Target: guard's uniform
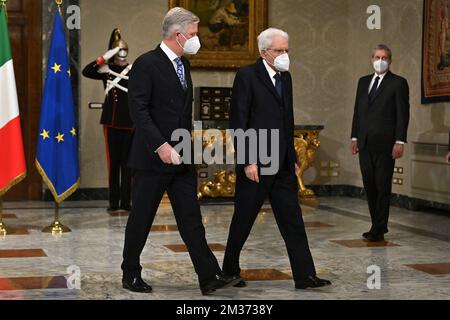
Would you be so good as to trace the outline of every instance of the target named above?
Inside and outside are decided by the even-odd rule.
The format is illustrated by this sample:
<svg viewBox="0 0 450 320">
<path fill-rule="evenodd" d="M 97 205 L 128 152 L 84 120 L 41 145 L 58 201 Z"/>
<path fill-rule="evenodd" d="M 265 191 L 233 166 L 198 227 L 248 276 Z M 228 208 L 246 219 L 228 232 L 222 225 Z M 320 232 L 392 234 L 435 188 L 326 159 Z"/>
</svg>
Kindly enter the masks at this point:
<svg viewBox="0 0 450 320">
<path fill-rule="evenodd" d="M 133 130 L 133 124 L 129 114 L 128 101 L 128 93 L 116 87 L 113 87 L 106 95 L 100 122 L 104 127 L 109 173 L 109 194 L 110 210 L 114 211 L 120 208 L 129 212 L 130 207 L 131 175 L 130 169 L 126 165 L 132 138 Z M 109 73 L 100 73 L 99 70 L 102 66 L 95 61 L 86 66 L 83 71 L 83 75 L 89 78 L 103 81 L 105 90 L 108 84 L 108 80 L 113 81 L 117 77 Z M 112 63 L 108 65 L 110 70 L 120 74 L 128 66 L 119 66 Z M 128 89 L 128 80 L 121 79 L 118 85 Z"/>
</svg>

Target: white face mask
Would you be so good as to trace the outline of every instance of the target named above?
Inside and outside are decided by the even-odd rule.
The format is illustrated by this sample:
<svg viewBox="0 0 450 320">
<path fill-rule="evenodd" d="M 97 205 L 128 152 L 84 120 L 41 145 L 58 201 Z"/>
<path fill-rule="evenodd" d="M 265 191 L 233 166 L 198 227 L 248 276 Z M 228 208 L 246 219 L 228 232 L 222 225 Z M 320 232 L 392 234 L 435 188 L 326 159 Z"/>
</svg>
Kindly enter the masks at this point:
<svg viewBox="0 0 450 320">
<path fill-rule="evenodd" d="M 389 66 L 388 62 L 381 59 L 379 59 L 373 63 L 373 67 L 376 72 L 380 74 L 382 74 L 386 72 L 389 68 Z"/>
<path fill-rule="evenodd" d="M 198 36 L 195 36 L 189 39 L 187 39 L 182 33 L 181 35 L 187 40 L 182 48 L 183 48 L 184 53 L 191 55 L 193 55 L 197 54 L 201 47 L 201 44 Z M 177 39 L 177 43 L 181 46 L 178 42 L 178 40 Z"/>
<path fill-rule="evenodd" d="M 288 54 L 286 53 L 283 54 L 279 56 L 274 59 L 274 65 L 273 65 L 277 70 L 281 72 L 285 72 L 289 71 L 290 65 L 290 59 Z"/>
</svg>

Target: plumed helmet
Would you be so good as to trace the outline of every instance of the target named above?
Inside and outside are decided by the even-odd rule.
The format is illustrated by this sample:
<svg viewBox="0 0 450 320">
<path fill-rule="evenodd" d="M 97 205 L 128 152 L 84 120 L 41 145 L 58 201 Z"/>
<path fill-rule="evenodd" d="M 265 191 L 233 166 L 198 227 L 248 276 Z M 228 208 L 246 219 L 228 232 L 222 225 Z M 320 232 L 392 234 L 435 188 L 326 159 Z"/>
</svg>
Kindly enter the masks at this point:
<svg viewBox="0 0 450 320">
<path fill-rule="evenodd" d="M 118 47 L 125 50 L 128 50 L 128 44 L 122 38 L 120 29 L 116 28 L 117 29 L 114 29 L 111 35 L 108 48 L 109 50 Z"/>
</svg>

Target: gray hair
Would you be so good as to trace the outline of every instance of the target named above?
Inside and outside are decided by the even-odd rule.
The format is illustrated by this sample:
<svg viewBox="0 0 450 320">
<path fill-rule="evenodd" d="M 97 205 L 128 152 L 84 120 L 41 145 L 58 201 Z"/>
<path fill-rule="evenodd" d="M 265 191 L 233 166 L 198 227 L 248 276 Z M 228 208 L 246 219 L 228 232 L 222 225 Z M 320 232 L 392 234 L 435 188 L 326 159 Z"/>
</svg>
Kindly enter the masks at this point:
<svg viewBox="0 0 450 320">
<path fill-rule="evenodd" d="M 179 7 L 175 7 L 168 12 L 165 17 L 163 23 L 163 35 L 164 39 L 170 38 L 174 32 L 180 31 L 186 33 L 187 29 L 190 24 L 200 22 L 199 17 L 187 10 L 183 8 Z"/>
<path fill-rule="evenodd" d="M 386 52 L 389 58 L 389 60 L 392 60 L 392 52 L 390 48 L 386 45 L 382 44 L 378 44 L 373 50 L 372 55 L 372 59 L 375 55 L 375 52 L 378 50 L 382 50 Z"/>
<path fill-rule="evenodd" d="M 271 47 L 273 40 L 276 36 L 280 36 L 288 40 L 289 42 L 289 34 L 284 31 L 280 29 L 274 28 L 269 28 L 265 30 L 258 36 L 258 44 L 259 50 L 260 52 L 267 49 L 271 48 Z"/>
</svg>

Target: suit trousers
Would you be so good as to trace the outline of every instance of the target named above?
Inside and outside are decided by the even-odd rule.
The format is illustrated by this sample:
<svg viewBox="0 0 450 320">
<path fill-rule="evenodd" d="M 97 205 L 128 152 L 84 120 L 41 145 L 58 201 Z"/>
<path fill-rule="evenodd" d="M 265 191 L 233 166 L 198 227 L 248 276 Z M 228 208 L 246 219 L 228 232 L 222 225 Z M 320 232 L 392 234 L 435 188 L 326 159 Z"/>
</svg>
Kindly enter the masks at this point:
<svg viewBox="0 0 450 320">
<path fill-rule="evenodd" d="M 122 268 L 124 278 L 134 277 L 141 274 L 140 256 L 145 245 L 158 208 L 164 194 L 167 191 L 176 220 L 181 237 L 186 245 L 201 285 L 211 280 L 220 270 L 217 260 L 207 245 L 200 208 L 197 197 L 197 181 L 195 168 L 191 167 L 189 172 L 169 174 L 160 174 L 143 171 L 136 171 L 133 178 L 133 187 L 132 196 L 133 204 L 126 228 Z"/>
<path fill-rule="evenodd" d="M 117 129 L 105 126 L 105 136 L 107 144 L 108 165 L 109 175 L 109 202 L 111 208 L 118 208 L 120 203 L 120 207 L 125 208 L 130 205 L 131 189 L 131 171 L 127 166 L 127 162 L 132 140 L 133 131 L 129 130 Z"/>
<path fill-rule="evenodd" d="M 359 152 L 359 158 L 364 187 L 367 195 L 370 214 L 371 215 L 372 227 L 370 231 L 377 234 L 381 234 L 387 232 L 388 224 L 390 201 L 392 188 L 392 181 L 395 162 L 392 157 L 392 153 L 388 150 L 383 151 L 375 150 L 371 150 L 370 145 L 368 145 Z"/>
<path fill-rule="evenodd" d="M 277 224 L 286 245 L 295 282 L 301 281 L 310 276 L 317 275 L 309 246 L 301 210 L 298 200 L 298 187 L 296 175 L 292 170 L 288 170 L 286 167 L 277 174 L 272 176 L 260 176 L 260 182 L 256 183 L 247 178 L 243 169 L 237 170 L 237 177 L 235 207 L 223 264 L 223 272 L 232 275 L 239 275 L 241 270 L 239 263 L 240 253 L 265 200 L 269 198 Z"/>
</svg>

